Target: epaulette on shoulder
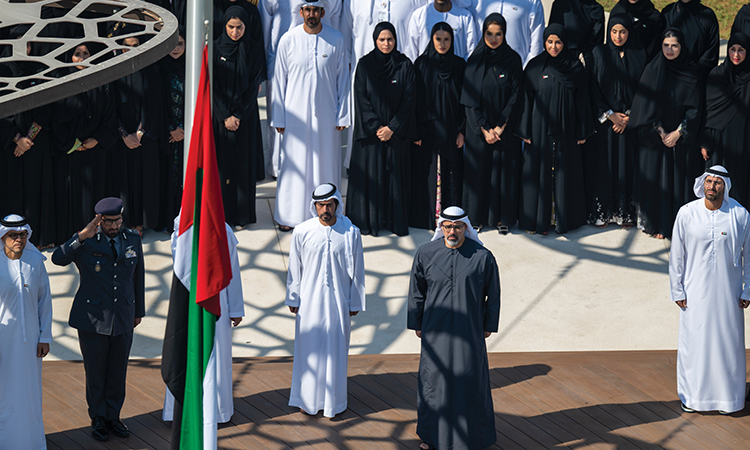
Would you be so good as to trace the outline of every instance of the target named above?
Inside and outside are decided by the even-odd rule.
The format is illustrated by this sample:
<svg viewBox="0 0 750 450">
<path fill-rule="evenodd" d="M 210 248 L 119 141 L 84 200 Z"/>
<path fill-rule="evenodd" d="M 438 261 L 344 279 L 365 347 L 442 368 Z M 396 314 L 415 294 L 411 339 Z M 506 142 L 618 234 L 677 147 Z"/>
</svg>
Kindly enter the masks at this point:
<svg viewBox="0 0 750 450">
<path fill-rule="evenodd" d="M 140 236 L 140 234 L 137 230 L 128 228 L 123 228 L 124 232 L 131 235 L 136 235 Z"/>
</svg>

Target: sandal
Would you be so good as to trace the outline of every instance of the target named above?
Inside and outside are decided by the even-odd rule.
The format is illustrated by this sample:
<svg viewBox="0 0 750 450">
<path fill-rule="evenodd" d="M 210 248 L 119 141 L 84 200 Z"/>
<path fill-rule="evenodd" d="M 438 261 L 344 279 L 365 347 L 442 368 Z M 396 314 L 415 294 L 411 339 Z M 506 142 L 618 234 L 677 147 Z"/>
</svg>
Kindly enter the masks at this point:
<svg viewBox="0 0 750 450">
<path fill-rule="evenodd" d="M 500 224 L 498 224 L 497 227 L 498 232 L 502 235 L 507 235 L 509 231 L 509 230 L 508 226 Z"/>
<path fill-rule="evenodd" d="M 436 448 L 431 445 L 423 441 L 422 441 L 419 446 L 419 449 L 422 450 L 433 450 Z"/>
<path fill-rule="evenodd" d="M 631 222 L 623 222 L 621 226 L 623 229 L 628 230 L 634 227 L 635 225 L 635 223 Z"/>
<path fill-rule="evenodd" d="M 293 227 L 281 225 L 278 225 L 278 227 L 279 231 L 284 232 L 289 232 L 293 230 Z"/>
</svg>

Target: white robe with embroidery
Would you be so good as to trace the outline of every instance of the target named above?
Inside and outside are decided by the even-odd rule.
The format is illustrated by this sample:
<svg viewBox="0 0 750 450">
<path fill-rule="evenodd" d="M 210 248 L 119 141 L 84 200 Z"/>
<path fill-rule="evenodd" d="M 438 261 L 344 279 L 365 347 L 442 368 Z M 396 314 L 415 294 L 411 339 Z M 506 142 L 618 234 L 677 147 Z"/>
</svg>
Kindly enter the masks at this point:
<svg viewBox="0 0 750 450">
<path fill-rule="evenodd" d="M 333 227 L 322 226 L 318 218 L 312 218 L 296 227 L 293 233 L 289 254 L 286 306 L 299 307 L 296 317 L 293 370 L 289 405 L 299 407 L 312 415 L 323 409 L 325 417 L 333 417 L 347 408 L 347 369 L 351 319 L 348 312 L 365 310 L 364 262 L 360 231 L 348 218 L 339 215 Z"/>
<path fill-rule="evenodd" d="M 348 65 L 349 61 L 341 33 L 324 25 L 318 34 L 308 34 L 301 24 L 284 35 L 279 45 L 273 84 L 273 104 L 271 122 L 272 127 L 285 129 L 281 141 L 275 210 L 275 221 L 282 225 L 294 227 L 308 219 L 310 194 L 319 185 L 325 183 L 341 184 L 341 134 L 334 129 L 338 126 L 350 126 L 348 98 L 350 86 Z"/>
<path fill-rule="evenodd" d="M 282 36 L 291 29 L 303 23 L 299 10 L 294 9 L 294 5 L 298 4 L 300 0 L 259 0 L 257 5 L 260 13 L 266 51 L 268 78 L 266 86 L 268 118 L 272 115 L 273 89 L 272 82 L 274 75 L 275 60 L 279 43 Z M 272 148 L 271 165 L 272 174 L 278 177 L 279 162 L 280 136 L 273 127 L 269 125 L 268 132 L 268 145 Z M 320 23 L 338 30 L 341 13 L 341 1 L 333 1 L 328 4 Z"/>
<path fill-rule="evenodd" d="M 44 256 L 34 249 L 26 249 L 19 260 L 10 260 L 4 252 L 0 252 L 0 449 L 23 449 L 32 450 L 47 449 L 43 421 L 42 384 L 42 358 L 36 357 L 38 343 L 52 343 L 51 330 L 52 310 L 49 280 L 44 264 Z"/>
<path fill-rule="evenodd" d="M 220 292 L 220 299 L 221 315 L 216 323 L 214 345 L 216 357 L 216 372 L 215 376 L 217 389 L 216 395 L 218 407 L 216 418 L 218 423 L 225 423 L 229 421 L 233 414 L 232 345 L 232 326 L 229 318 L 244 317 L 244 305 L 240 267 L 237 250 L 238 241 L 231 229 L 227 224 L 226 229 L 230 258 L 232 266 L 232 278 L 229 285 Z M 166 421 L 172 421 L 174 416 L 174 398 L 171 392 L 167 388 L 165 398 L 162 419 Z M 178 226 L 172 234 L 172 251 L 174 256 Z M 204 417 L 213 417 L 205 414 Z"/>
<path fill-rule="evenodd" d="M 672 301 L 687 300 L 687 307 L 680 312 L 680 318 L 677 369 L 677 385 L 679 398 L 687 407 L 701 411 L 739 411 L 745 407 L 746 366 L 744 328 L 744 309 L 740 308 L 740 298 L 750 300 L 750 215 L 735 199 L 724 200 L 721 209 L 711 211 L 705 207 L 705 199 L 701 198 L 684 205 L 678 212 L 673 231 L 669 267 Z"/>
<path fill-rule="evenodd" d="M 418 9 L 412 14 L 408 28 L 407 36 L 398 39 L 405 39 L 404 54 L 414 62 L 425 50 L 429 42 L 432 28 L 437 22 L 445 22 L 453 28 L 454 34 L 454 53 L 466 61 L 476 46 L 481 30 L 477 31 L 474 16 L 467 10 L 453 5 L 450 12 L 438 12 L 432 2 Z"/>
</svg>

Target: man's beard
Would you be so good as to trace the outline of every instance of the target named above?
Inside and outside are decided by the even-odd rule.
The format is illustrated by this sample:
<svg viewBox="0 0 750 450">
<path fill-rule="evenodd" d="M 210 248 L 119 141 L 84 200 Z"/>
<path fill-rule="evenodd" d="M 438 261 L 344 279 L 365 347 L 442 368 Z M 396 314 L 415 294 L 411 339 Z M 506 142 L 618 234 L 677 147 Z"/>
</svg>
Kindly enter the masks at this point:
<svg viewBox="0 0 750 450">
<path fill-rule="evenodd" d="M 320 219 L 324 222 L 328 222 L 331 220 L 332 216 L 331 214 L 327 213 L 322 213 L 324 214 L 320 215 Z"/>
<path fill-rule="evenodd" d="M 320 21 L 314 18 L 308 18 L 306 22 L 306 24 L 309 28 L 313 29 L 315 28 L 319 25 Z"/>
<path fill-rule="evenodd" d="M 455 247 L 458 245 L 459 241 L 458 237 L 452 236 L 450 237 L 446 237 L 446 242 L 449 247 Z"/>
</svg>

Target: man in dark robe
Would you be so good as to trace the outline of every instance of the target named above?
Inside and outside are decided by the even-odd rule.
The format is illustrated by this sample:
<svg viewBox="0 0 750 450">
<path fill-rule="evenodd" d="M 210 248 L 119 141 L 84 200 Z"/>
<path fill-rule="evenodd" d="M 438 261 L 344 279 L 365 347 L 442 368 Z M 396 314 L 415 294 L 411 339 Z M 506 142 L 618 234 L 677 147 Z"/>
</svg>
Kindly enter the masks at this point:
<svg viewBox="0 0 750 450">
<path fill-rule="evenodd" d="M 423 441 L 419 448 L 453 449 L 484 449 L 496 442 L 494 416 L 485 339 L 498 329 L 500 304 L 500 286 L 498 269 L 494 256 L 482 244 L 463 210 L 453 205 L 442 212 L 432 241 L 419 248 L 415 256 L 410 281 L 407 328 L 416 330 L 416 335 L 422 339 L 418 383 L 417 405 L 418 413 L 417 433 Z"/>
</svg>

